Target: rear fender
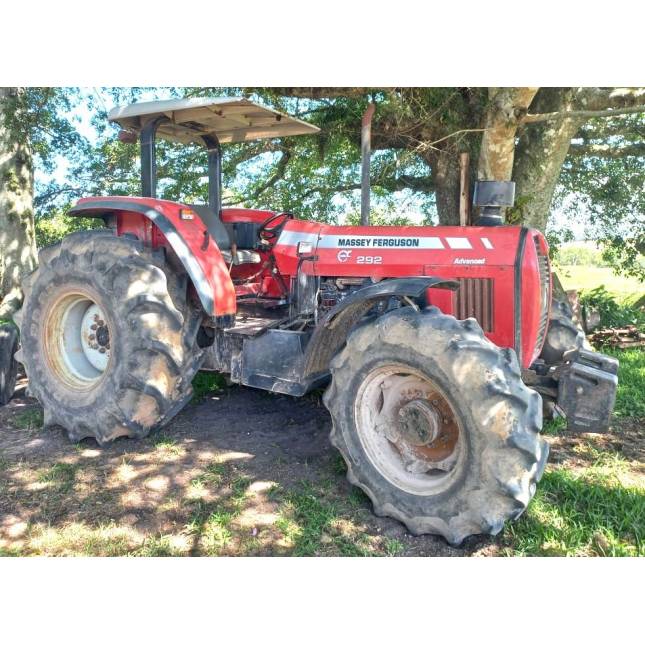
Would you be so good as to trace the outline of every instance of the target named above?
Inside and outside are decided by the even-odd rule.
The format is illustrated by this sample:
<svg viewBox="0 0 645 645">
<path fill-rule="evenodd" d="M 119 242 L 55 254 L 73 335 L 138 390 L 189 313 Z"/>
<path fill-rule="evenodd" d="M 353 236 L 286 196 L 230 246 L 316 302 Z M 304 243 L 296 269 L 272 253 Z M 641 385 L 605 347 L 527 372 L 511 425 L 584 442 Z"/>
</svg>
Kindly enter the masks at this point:
<svg viewBox="0 0 645 645">
<path fill-rule="evenodd" d="M 236 308 L 235 290 L 228 269 L 216 243 L 209 234 L 206 227 L 197 214 L 188 207 L 178 203 L 148 198 L 111 197 L 81 199 L 68 213 L 73 216 L 100 217 L 115 226 L 118 236 L 127 233 L 134 234 L 146 244 L 155 247 L 164 246 L 172 249 L 181 262 L 190 278 L 206 314 L 220 320 L 224 324 L 235 314 Z"/>
<path fill-rule="evenodd" d="M 387 280 L 362 288 L 347 297 L 327 313 L 325 317 L 316 327 L 306 350 L 303 373 L 304 379 L 315 379 L 318 375 L 328 371 L 331 359 L 341 348 L 351 330 L 375 304 L 393 297 L 425 300 L 426 291 L 430 288 L 439 288 L 455 290 L 460 286 L 458 282 L 442 278 L 428 277 L 418 277 Z"/>
</svg>

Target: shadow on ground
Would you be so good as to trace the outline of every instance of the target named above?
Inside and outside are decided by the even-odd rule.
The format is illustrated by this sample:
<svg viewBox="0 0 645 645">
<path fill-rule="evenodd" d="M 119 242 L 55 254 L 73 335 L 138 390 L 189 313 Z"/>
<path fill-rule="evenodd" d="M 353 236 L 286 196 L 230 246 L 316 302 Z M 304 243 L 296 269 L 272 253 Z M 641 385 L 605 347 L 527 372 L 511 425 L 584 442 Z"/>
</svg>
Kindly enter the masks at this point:
<svg viewBox="0 0 645 645">
<path fill-rule="evenodd" d="M 498 548 L 491 538 L 471 538 L 459 549 L 450 547 L 441 537 L 410 537 L 400 522 L 373 516 L 369 499 L 346 482 L 344 464 L 328 441 L 331 420 L 318 397 L 298 399 L 233 386 L 185 409 L 166 429 L 141 441 L 121 439 L 101 450 L 92 439 L 72 445 L 61 428 L 42 429 L 39 404 L 20 394 L 0 412 L 0 553 L 7 555 L 49 554 L 54 555 L 451 555 L 493 554 Z"/>
</svg>

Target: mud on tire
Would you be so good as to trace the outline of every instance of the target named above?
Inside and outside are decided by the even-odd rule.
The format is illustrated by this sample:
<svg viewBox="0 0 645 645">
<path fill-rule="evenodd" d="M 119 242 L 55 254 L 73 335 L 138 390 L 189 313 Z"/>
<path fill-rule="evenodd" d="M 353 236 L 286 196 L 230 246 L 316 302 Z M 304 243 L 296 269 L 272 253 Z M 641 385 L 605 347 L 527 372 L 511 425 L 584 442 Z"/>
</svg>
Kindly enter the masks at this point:
<svg viewBox="0 0 645 645">
<path fill-rule="evenodd" d="M 331 443 L 340 451 L 348 467 L 347 479 L 371 497 L 376 515 L 393 517 L 404 523 L 413 535 L 431 533 L 443 535 L 451 544 L 459 544 L 469 535 L 483 533 L 498 534 L 506 520 L 518 518 L 526 508 L 544 469 L 548 454 L 548 445 L 539 434 L 542 422 L 541 397 L 523 384 L 515 352 L 499 348 L 486 339 L 476 320 L 458 321 L 433 306 L 419 312 L 409 307 L 392 311 L 355 329 L 331 364 L 332 381 L 323 398 L 333 420 Z M 442 429 L 432 439 L 411 437 L 405 427 L 421 414 Z M 386 374 L 380 385 L 386 392 L 365 397 L 378 374 Z M 376 440 L 369 439 L 369 427 L 385 434 Z M 396 423 L 378 425 L 381 419 L 403 420 L 397 430 Z M 399 471 L 395 465 L 398 458 L 404 467 Z"/>
<path fill-rule="evenodd" d="M 142 437 L 169 421 L 192 396 L 191 381 L 202 360 L 202 354 L 195 341 L 202 315 L 187 301 L 185 277 L 169 268 L 161 254 L 146 249 L 135 239 L 117 237 L 107 229 L 70 234 L 59 244 L 42 250 L 39 255 L 39 267 L 23 283 L 25 298 L 23 308 L 16 317 L 21 333 L 22 348 L 17 357 L 24 365 L 29 381 L 29 392 L 43 404 L 45 426 L 59 425 L 66 429 L 72 442 L 92 436 L 102 445 L 120 436 Z M 78 320 L 93 302 L 96 313 L 91 347 L 80 349 L 75 337 L 69 340 L 71 330 L 82 329 L 86 340 L 85 319 Z M 90 356 L 91 364 L 82 356 Z"/>
</svg>

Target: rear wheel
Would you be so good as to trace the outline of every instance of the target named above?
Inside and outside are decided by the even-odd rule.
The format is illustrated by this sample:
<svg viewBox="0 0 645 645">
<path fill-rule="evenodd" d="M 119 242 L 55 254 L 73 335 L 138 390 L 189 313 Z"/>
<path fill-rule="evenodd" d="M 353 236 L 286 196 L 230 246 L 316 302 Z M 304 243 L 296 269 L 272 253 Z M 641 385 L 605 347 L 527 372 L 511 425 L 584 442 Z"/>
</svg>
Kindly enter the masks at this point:
<svg viewBox="0 0 645 645">
<path fill-rule="evenodd" d="M 24 282 L 25 302 L 19 314 L 22 348 L 19 355 L 27 373 L 30 393 L 43 404 L 45 425 L 59 425 L 65 428 L 73 441 L 93 436 L 101 445 L 120 436 L 141 437 L 170 420 L 192 396 L 191 381 L 201 362 L 202 353 L 195 342 L 201 316 L 187 301 L 185 279 L 166 265 L 163 257 L 146 249 L 136 240 L 116 237 L 108 230 L 73 233 L 59 244 L 40 251 L 39 268 Z"/>
<path fill-rule="evenodd" d="M 517 518 L 527 507 L 546 463 L 549 447 L 539 434 L 541 426 L 541 403 L 539 395 L 524 386 L 514 351 L 503 350 L 490 343 L 474 320 L 458 321 L 433 307 L 418 312 L 409 307 L 395 310 L 357 328 L 331 364 L 332 382 L 323 398 L 334 420 L 331 439 L 347 463 L 349 481 L 363 489 L 373 502 L 376 514 L 393 517 L 403 522 L 413 534 L 437 533 L 455 545 L 471 534 L 500 532 L 505 520 Z"/>
</svg>

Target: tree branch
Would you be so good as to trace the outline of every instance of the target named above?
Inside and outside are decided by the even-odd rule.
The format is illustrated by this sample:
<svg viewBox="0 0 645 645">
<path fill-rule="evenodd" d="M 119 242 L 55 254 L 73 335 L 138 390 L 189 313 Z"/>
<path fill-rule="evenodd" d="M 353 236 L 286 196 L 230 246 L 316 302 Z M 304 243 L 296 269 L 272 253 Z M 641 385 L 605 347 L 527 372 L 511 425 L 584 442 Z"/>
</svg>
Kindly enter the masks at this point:
<svg viewBox="0 0 645 645">
<path fill-rule="evenodd" d="M 273 186 L 280 180 L 283 179 L 289 162 L 291 158 L 291 150 L 285 149 L 271 177 L 261 185 L 251 194 L 250 199 L 253 200 L 257 199 L 260 195 Z"/>
<path fill-rule="evenodd" d="M 645 104 L 645 88 L 607 88 L 587 87 L 585 88 L 579 88 L 574 99 L 574 107 L 584 110 L 605 110 L 611 108 L 622 108 Z"/>
<path fill-rule="evenodd" d="M 630 106 L 630 107 L 604 110 L 575 110 L 563 112 L 556 112 L 540 114 L 526 114 L 521 120 L 521 124 L 529 124 L 553 120 L 558 120 L 574 118 L 591 118 L 610 117 L 636 113 L 645 112 L 645 105 Z"/>
<path fill-rule="evenodd" d="M 584 156 L 606 158 L 621 158 L 629 156 L 634 156 L 641 157 L 645 156 L 645 142 L 641 142 L 622 146 L 606 144 L 572 144 L 569 149 L 568 154 L 576 156 Z"/>
<path fill-rule="evenodd" d="M 384 177 L 371 180 L 371 187 L 377 186 L 392 191 L 406 189 L 410 189 L 419 192 L 430 193 L 435 191 L 434 184 L 430 177 L 421 177 L 410 175 L 401 175 L 398 177 Z M 308 197 L 316 193 L 328 192 L 333 194 L 361 189 L 361 182 L 342 184 L 332 187 L 317 187 L 309 189 L 302 194 L 302 198 Z"/>
<path fill-rule="evenodd" d="M 371 92 L 378 91 L 388 91 L 394 88 L 378 87 L 380 88 L 370 87 L 288 87 L 284 88 L 269 88 L 278 95 L 315 99 L 329 98 L 350 97 L 361 97 Z M 248 90 L 254 88 L 244 88 Z"/>
</svg>

